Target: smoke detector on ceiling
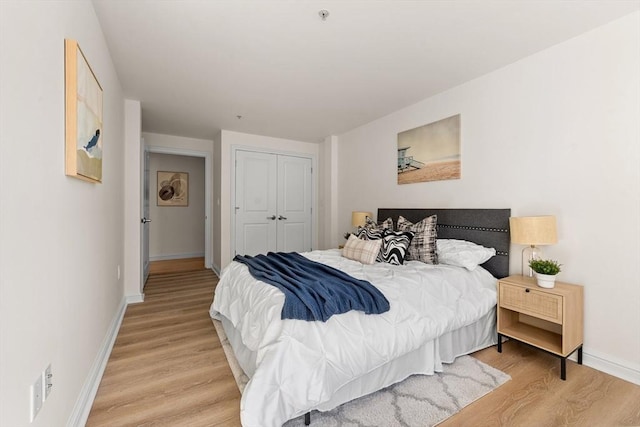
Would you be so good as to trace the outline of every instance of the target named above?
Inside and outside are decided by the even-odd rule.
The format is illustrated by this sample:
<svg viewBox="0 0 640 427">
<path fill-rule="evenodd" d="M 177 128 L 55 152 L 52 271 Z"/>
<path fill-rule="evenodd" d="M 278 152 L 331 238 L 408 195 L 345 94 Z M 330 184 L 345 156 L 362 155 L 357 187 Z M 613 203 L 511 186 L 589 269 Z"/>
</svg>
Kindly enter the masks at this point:
<svg viewBox="0 0 640 427">
<path fill-rule="evenodd" d="M 322 9 L 324 10 L 320 10 L 318 13 L 322 20 L 325 21 L 329 15 L 329 11 Z"/>
</svg>

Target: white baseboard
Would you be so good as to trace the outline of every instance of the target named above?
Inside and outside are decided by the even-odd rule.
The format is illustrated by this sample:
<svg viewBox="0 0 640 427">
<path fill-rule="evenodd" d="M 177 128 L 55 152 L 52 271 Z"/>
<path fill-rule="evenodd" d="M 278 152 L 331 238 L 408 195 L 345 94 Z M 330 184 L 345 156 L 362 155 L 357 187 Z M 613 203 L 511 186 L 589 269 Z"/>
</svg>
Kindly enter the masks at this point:
<svg viewBox="0 0 640 427">
<path fill-rule="evenodd" d="M 75 427 L 83 427 L 86 423 L 105 369 L 109 358 L 125 313 L 127 304 L 126 298 L 123 298 L 117 311 L 106 334 L 100 349 L 87 378 L 82 388 L 72 412 L 66 426 Z"/>
<path fill-rule="evenodd" d="M 126 304 L 133 304 L 140 303 L 144 302 L 144 295 L 143 293 L 141 294 L 125 296 Z"/>
<path fill-rule="evenodd" d="M 218 277 L 219 279 L 220 277 L 220 268 L 216 265 L 213 263 L 212 262 L 211 269 Z"/>
<path fill-rule="evenodd" d="M 198 252 L 194 253 L 173 254 L 169 255 L 155 255 L 149 257 L 149 261 L 158 261 L 169 260 L 180 259 L 195 258 L 204 257 L 204 252 Z"/>
<path fill-rule="evenodd" d="M 633 364 L 627 361 L 618 360 L 610 355 L 590 351 L 583 351 L 583 364 L 598 370 L 617 377 L 640 386 L 640 365 L 633 366 Z"/>
</svg>

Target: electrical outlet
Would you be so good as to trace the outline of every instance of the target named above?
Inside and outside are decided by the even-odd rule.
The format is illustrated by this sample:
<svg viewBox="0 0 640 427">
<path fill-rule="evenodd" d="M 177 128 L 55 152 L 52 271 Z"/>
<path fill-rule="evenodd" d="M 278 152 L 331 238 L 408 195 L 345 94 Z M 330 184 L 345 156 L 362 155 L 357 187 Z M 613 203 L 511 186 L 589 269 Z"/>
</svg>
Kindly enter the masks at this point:
<svg viewBox="0 0 640 427">
<path fill-rule="evenodd" d="M 30 389 L 30 422 L 33 422 L 35 418 L 42 406 L 43 402 L 43 388 L 42 373 L 31 386 Z"/>
<path fill-rule="evenodd" d="M 53 383 L 52 376 L 53 378 L 51 364 L 49 364 L 43 373 L 42 381 L 43 385 L 43 401 L 47 401 L 46 400 L 51 392 L 53 385 Z"/>
</svg>

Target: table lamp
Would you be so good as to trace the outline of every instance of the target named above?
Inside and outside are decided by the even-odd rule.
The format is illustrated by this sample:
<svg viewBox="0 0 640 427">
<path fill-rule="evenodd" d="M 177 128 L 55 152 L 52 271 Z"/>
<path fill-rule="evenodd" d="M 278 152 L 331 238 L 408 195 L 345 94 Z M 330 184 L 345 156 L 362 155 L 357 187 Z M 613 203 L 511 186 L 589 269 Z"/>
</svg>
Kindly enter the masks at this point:
<svg viewBox="0 0 640 427">
<path fill-rule="evenodd" d="M 542 250 L 536 245 L 547 245 L 557 243 L 556 221 L 555 216 L 534 216 L 530 217 L 511 217 L 510 222 L 511 242 L 516 244 L 529 245 L 522 250 L 522 275 L 526 277 L 533 277 L 533 272 L 529 266 L 529 261 L 533 259 L 541 259 L 542 255 Z"/>
<path fill-rule="evenodd" d="M 366 223 L 366 217 L 373 218 L 372 213 L 370 212 L 357 211 L 353 211 L 352 214 L 352 225 L 353 227 L 356 232 L 358 227 L 363 227 Z"/>
</svg>

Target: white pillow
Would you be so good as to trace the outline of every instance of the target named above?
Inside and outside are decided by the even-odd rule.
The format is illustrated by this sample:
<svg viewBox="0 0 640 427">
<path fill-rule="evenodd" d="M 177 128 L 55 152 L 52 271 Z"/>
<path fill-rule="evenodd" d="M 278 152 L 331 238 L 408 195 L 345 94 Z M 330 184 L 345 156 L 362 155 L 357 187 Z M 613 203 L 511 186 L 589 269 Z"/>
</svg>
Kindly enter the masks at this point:
<svg viewBox="0 0 640 427">
<path fill-rule="evenodd" d="M 437 239 L 437 250 L 439 263 L 463 267 L 471 271 L 488 260 L 496 254 L 495 248 L 487 248 L 477 244 L 463 240 L 449 239 Z"/>
<path fill-rule="evenodd" d="M 375 263 L 382 244 L 383 243 L 382 239 L 372 240 L 366 240 L 358 239 L 355 235 L 351 234 L 346 242 L 342 251 L 342 255 L 347 258 L 361 262 L 363 264 L 371 264 Z"/>
</svg>

